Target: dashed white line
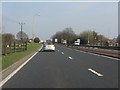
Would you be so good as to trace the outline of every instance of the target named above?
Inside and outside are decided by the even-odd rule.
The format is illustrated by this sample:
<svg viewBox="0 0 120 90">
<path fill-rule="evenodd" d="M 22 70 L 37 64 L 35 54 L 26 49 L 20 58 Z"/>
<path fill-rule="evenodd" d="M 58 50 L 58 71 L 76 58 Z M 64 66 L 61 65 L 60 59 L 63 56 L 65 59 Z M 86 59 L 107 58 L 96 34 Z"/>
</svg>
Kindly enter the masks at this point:
<svg viewBox="0 0 120 90">
<path fill-rule="evenodd" d="M 58 51 L 59 53 L 59 50 Z"/>
<path fill-rule="evenodd" d="M 60 52 L 63 54 L 64 54 L 64 52 Z"/>
<path fill-rule="evenodd" d="M 73 58 L 69 56 L 68 58 L 72 60 Z"/>
<path fill-rule="evenodd" d="M 103 55 L 101 55 L 93 53 L 83 51 L 74 49 L 68 48 L 68 49 L 76 51 L 85 53 L 97 56 L 103 57 L 116 60 L 120 61 L 120 59 L 118 58 L 111 57 Z"/>
<path fill-rule="evenodd" d="M 88 70 L 100 77 L 104 76 L 103 75 L 90 68 L 88 68 Z"/>
</svg>

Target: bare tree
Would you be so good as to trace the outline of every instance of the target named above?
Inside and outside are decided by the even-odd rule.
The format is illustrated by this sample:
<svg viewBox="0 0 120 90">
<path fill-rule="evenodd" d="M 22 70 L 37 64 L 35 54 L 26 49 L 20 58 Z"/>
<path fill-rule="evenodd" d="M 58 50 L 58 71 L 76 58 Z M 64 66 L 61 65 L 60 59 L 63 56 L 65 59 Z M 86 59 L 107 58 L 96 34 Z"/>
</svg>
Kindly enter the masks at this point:
<svg viewBox="0 0 120 90">
<path fill-rule="evenodd" d="M 21 37 L 24 41 L 28 41 L 29 38 L 28 35 L 25 32 L 22 31 L 22 33 L 21 33 L 21 31 L 19 31 L 16 36 L 18 40 L 21 40 Z M 22 35 L 21 34 L 22 34 Z M 22 36 L 22 37 L 21 36 Z"/>
<path fill-rule="evenodd" d="M 9 44 L 10 50 L 11 48 L 12 43 L 15 39 L 14 35 L 10 33 L 4 33 L 6 34 L 2 34 L 2 53 L 6 53 L 7 44 L 8 46 Z"/>
<path fill-rule="evenodd" d="M 67 40 L 68 44 L 71 44 L 76 37 L 76 35 L 71 27 L 67 27 L 69 28 L 65 28 L 63 31 L 59 32 L 55 32 L 57 33 L 52 36 L 53 39 L 57 38 L 59 43 L 62 41 L 60 40 Z"/>
<path fill-rule="evenodd" d="M 120 46 L 120 33 L 117 38 L 118 45 Z"/>
<path fill-rule="evenodd" d="M 6 34 L 2 34 L 2 43 L 7 43 L 11 44 L 12 42 L 15 38 L 13 34 L 9 33 L 4 33 Z"/>
</svg>

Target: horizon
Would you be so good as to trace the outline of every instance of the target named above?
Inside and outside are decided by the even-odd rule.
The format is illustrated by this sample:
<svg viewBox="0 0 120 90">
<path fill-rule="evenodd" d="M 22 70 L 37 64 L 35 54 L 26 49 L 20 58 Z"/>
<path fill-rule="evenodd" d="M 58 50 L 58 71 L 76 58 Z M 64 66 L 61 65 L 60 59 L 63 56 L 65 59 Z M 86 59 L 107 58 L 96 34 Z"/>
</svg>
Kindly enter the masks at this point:
<svg viewBox="0 0 120 90">
<path fill-rule="evenodd" d="M 57 2 L 33 2 L 4 2 L 2 5 L 2 13 L 3 25 L 2 30 L 3 28 L 3 33 L 10 33 L 8 32 L 15 34 L 20 31 L 20 25 L 17 23 L 21 22 L 25 22 L 27 24 L 23 25 L 23 31 L 28 34 L 29 37 L 32 37 L 32 33 L 33 33 L 38 37 L 43 40 L 49 39 L 52 35 L 59 31 L 61 31 L 68 27 L 71 27 L 76 34 L 80 34 L 82 32 L 86 30 L 90 30 L 98 32 L 98 34 L 101 34 L 109 38 L 116 38 L 118 35 L 118 13 L 117 8 L 118 10 L 118 6 L 117 2 L 87 2 L 72 2 L 74 3 L 64 2 L 59 3 Z M 41 15 L 39 16 L 33 16 L 37 14 Z"/>
</svg>

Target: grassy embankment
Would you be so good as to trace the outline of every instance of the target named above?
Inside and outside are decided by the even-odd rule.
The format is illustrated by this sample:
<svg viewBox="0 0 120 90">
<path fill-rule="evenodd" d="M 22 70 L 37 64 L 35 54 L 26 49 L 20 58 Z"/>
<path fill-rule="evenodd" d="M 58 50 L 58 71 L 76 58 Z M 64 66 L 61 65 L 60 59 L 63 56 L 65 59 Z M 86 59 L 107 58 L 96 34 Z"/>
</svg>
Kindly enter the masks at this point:
<svg viewBox="0 0 120 90">
<path fill-rule="evenodd" d="M 17 61 L 23 58 L 33 52 L 39 49 L 41 46 L 39 43 L 31 43 L 27 45 L 29 46 L 28 47 L 26 51 L 18 52 L 12 53 L 5 56 L 2 56 L 2 69 L 4 69 L 8 67 Z"/>
</svg>

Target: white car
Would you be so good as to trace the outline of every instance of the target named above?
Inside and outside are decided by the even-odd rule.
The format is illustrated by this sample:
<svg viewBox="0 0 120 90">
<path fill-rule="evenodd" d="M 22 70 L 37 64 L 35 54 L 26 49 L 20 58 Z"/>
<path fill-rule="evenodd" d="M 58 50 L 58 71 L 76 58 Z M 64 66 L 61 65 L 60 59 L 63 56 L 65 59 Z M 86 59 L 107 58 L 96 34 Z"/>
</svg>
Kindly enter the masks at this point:
<svg viewBox="0 0 120 90">
<path fill-rule="evenodd" d="M 81 44 L 79 42 L 75 41 L 74 45 L 79 46 Z"/>
<path fill-rule="evenodd" d="M 55 51 L 55 46 L 52 44 L 46 44 L 44 47 L 44 51 Z"/>
</svg>

